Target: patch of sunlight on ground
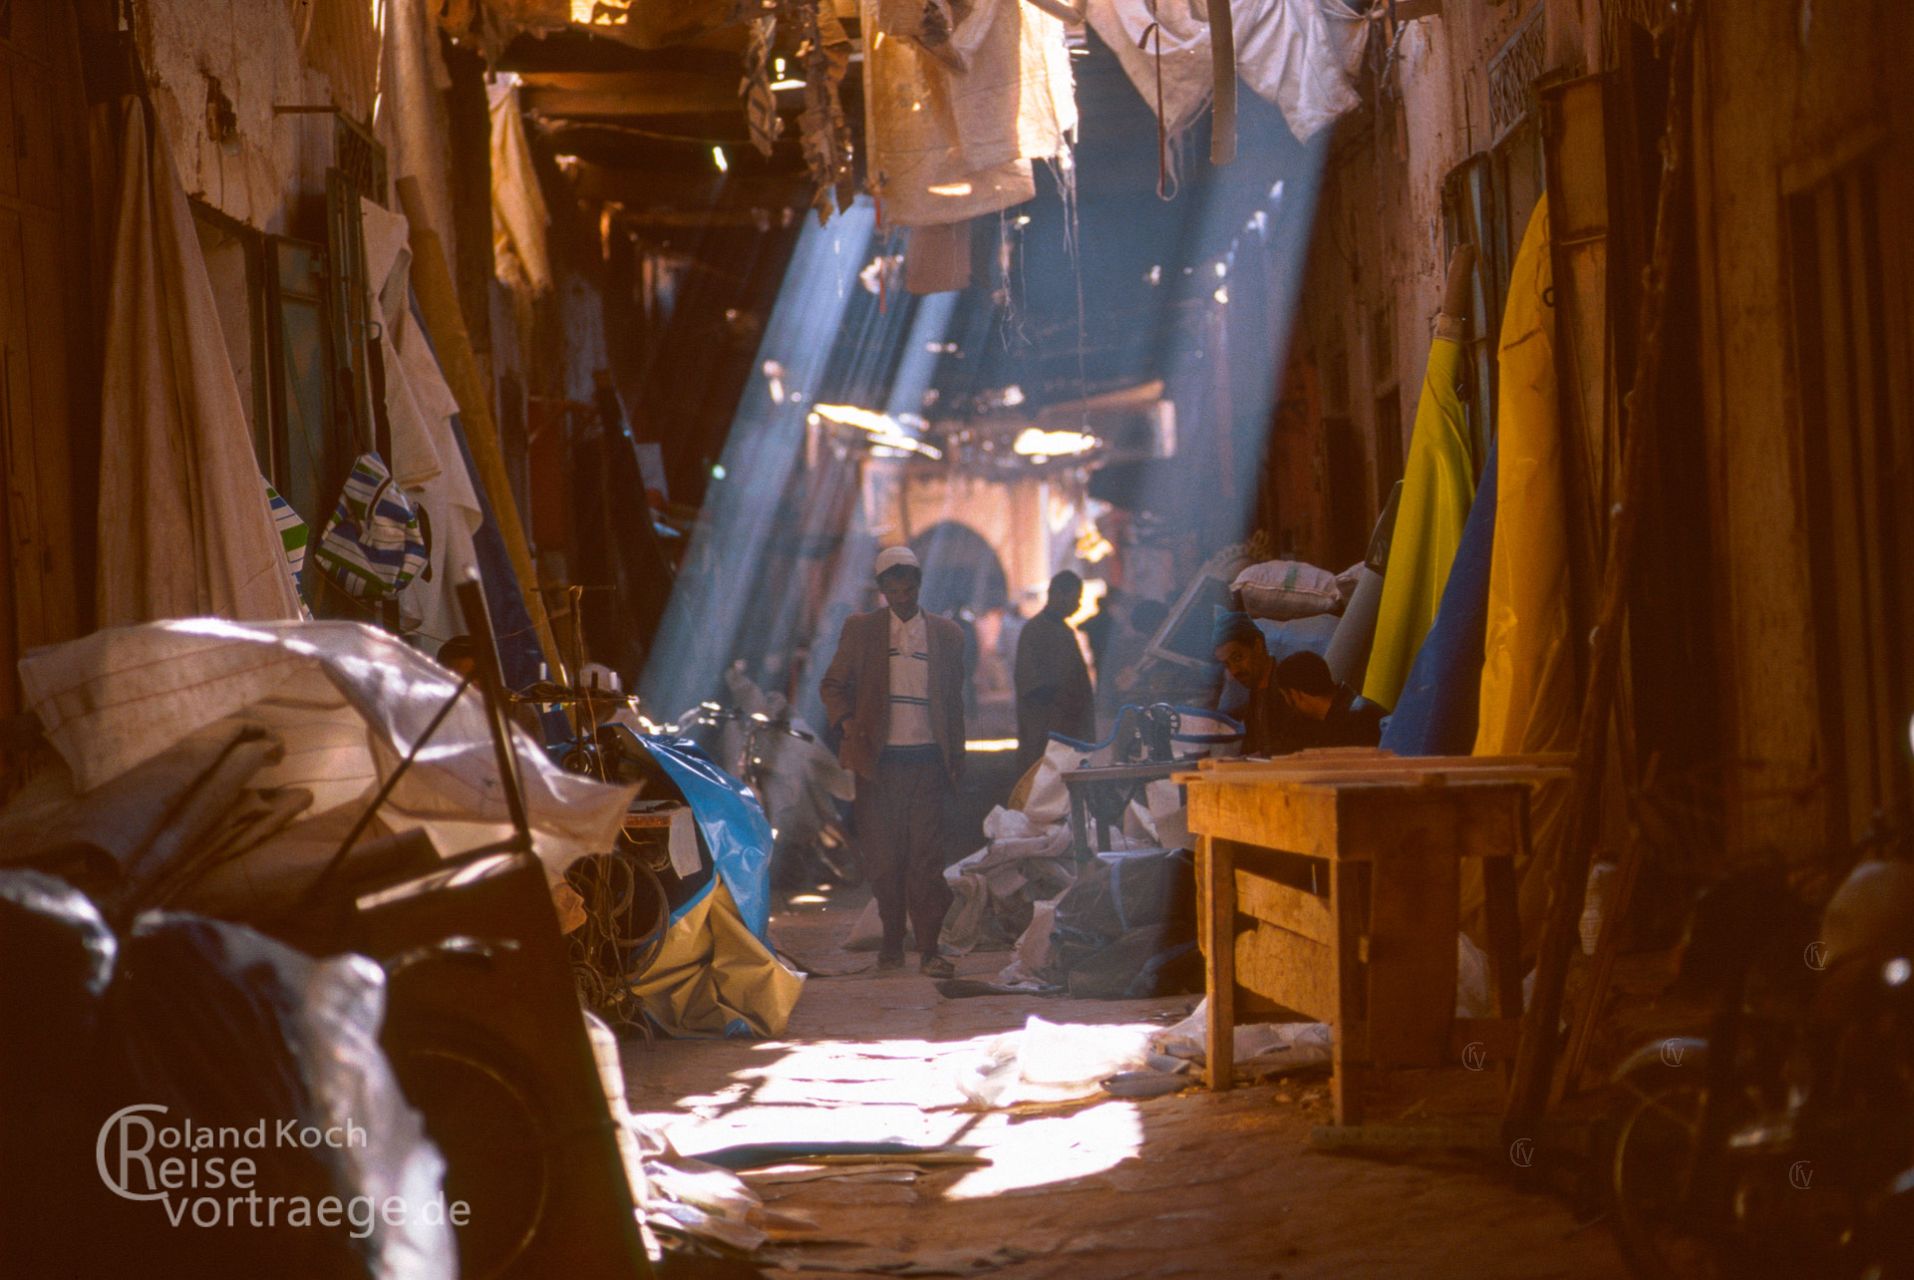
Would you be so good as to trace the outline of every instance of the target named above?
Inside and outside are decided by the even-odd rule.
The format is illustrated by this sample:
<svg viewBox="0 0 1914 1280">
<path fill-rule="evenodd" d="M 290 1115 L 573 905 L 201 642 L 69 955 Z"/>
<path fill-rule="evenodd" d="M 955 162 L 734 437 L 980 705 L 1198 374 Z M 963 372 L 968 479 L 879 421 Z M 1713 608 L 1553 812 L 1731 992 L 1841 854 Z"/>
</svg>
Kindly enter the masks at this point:
<svg viewBox="0 0 1914 1280">
<path fill-rule="evenodd" d="M 1026 1120 L 986 1135 L 982 1150 L 992 1164 L 968 1172 L 947 1191 L 947 1198 L 954 1200 L 975 1199 L 1070 1181 L 1105 1172 L 1140 1154 L 1144 1134 L 1139 1110 L 1134 1102 L 1115 1101 L 1094 1105 L 1067 1115 Z"/>
<path fill-rule="evenodd" d="M 951 1200 L 970 1200 L 1066 1182 L 1101 1173 L 1140 1155 L 1144 1128 L 1135 1102 L 1105 1101 L 1050 1115 L 976 1110 L 956 1084 L 961 1068 L 1000 1037 L 986 1035 L 961 1040 L 769 1041 L 753 1047 L 761 1062 L 732 1072 L 708 1090 L 678 1098 L 675 1111 L 647 1117 L 665 1128 L 677 1149 L 690 1156 L 737 1144 L 895 1141 L 930 1147 L 954 1144 L 974 1151 L 991 1163 L 966 1172 L 946 1193 Z"/>
</svg>

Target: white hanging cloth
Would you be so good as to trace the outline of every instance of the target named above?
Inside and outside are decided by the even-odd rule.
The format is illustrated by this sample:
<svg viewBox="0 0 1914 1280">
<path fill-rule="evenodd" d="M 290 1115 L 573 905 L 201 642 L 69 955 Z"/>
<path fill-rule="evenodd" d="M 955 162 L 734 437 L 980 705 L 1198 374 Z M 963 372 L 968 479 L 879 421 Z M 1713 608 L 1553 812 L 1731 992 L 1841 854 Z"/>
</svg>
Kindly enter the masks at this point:
<svg viewBox="0 0 1914 1280">
<path fill-rule="evenodd" d="M 422 633 L 430 653 L 442 642 L 467 630 L 452 587 L 478 564 L 473 539 L 483 520 L 482 509 L 452 423 L 459 406 L 410 307 L 408 225 L 406 219 L 367 200 L 362 202 L 367 277 L 375 295 L 370 301 L 381 322 L 381 345 L 385 374 L 385 395 L 391 438 L 391 469 L 395 479 L 425 514 L 429 555 L 427 567 L 400 595 L 400 606 L 408 629 Z"/>
<path fill-rule="evenodd" d="M 868 168 L 885 224 L 911 226 L 951 223 L 1011 207 L 1035 197 L 1033 160 L 1067 161 L 1078 118 L 1064 23 L 1022 0 L 957 0 L 951 7 L 957 23 L 935 54 L 916 40 L 887 35 L 882 29 L 876 0 L 863 0 L 863 29 L 870 34 L 865 62 Z"/>
<path fill-rule="evenodd" d="M 123 153 L 103 375 L 97 607 L 100 626 L 208 615 L 247 620 L 298 619 L 302 608 L 269 507 L 239 387 L 232 367 L 192 214 L 162 133 L 151 127 L 145 104 L 129 97 L 123 110 Z"/>
<path fill-rule="evenodd" d="M 1231 0 L 1238 75 L 1260 96 L 1278 106 L 1294 136 L 1303 143 L 1361 103 L 1356 86 L 1371 20 L 1342 0 Z M 1088 24 L 1115 53 L 1135 88 L 1160 115 L 1167 133 L 1174 136 L 1193 123 L 1214 92 L 1209 25 L 1196 17 L 1190 0 L 1088 0 Z"/>
</svg>

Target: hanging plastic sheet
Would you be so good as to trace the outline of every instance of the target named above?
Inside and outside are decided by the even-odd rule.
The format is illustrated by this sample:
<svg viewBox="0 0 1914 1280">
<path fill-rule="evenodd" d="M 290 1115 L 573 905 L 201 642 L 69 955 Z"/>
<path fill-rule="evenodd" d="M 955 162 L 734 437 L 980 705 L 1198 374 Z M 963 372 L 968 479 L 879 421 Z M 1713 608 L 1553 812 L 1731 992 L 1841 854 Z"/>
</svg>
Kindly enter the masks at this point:
<svg viewBox="0 0 1914 1280">
<path fill-rule="evenodd" d="M 645 736 L 639 740 L 680 791 L 690 807 L 715 867 L 750 932 L 758 939 L 768 939 L 771 831 L 761 807 L 745 785 L 725 772 L 690 740 Z M 674 923 L 697 909 L 708 891 L 679 906 L 673 913 Z"/>
<path fill-rule="evenodd" d="M 782 1033 L 802 989 L 803 977 L 780 962 L 747 926 L 725 880 L 719 879 L 675 913 L 657 957 L 631 988 L 650 1019 L 668 1034 L 683 1036 L 774 1036 Z"/>
<path fill-rule="evenodd" d="M 1434 624 L 1417 654 L 1395 712 L 1386 723 L 1380 746 L 1401 755 L 1469 754 L 1476 737 L 1479 688 L 1497 506 L 1497 445 L 1492 442 L 1482 481 L 1466 524 Z"/>
<path fill-rule="evenodd" d="M 1576 734 L 1577 700 L 1570 623 L 1568 512 L 1553 340 L 1554 315 L 1548 303 L 1552 281 L 1547 200 L 1535 207 L 1512 269 L 1498 352 L 1498 525 L 1489 577 L 1479 722 L 1473 753 L 1481 755 L 1572 751 Z M 1567 790 L 1559 786 L 1546 789 L 1535 801 L 1533 848 L 1544 857 L 1560 838 Z M 1539 918 L 1546 897 L 1541 879 L 1520 866 L 1519 910 L 1525 923 Z M 1473 926 L 1483 900 L 1479 866 L 1467 859 L 1461 884 L 1464 919 Z"/>
<path fill-rule="evenodd" d="M 1435 618 L 1473 498 L 1475 470 L 1471 437 L 1457 389 L 1463 352 L 1459 341 L 1438 335 L 1431 344 L 1383 586 L 1376 631 L 1361 693 L 1371 701 L 1390 709 L 1396 706 L 1410 667 Z"/>
<path fill-rule="evenodd" d="M 1535 209 L 1513 267 L 1499 348 L 1499 523 L 1488 584 L 1487 623 L 1477 755 L 1565 749 L 1573 739 L 1574 693 L 1569 631 L 1569 582 L 1566 496 L 1552 335 L 1553 317 L 1545 301 L 1552 282 L 1546 198 Z"/>
</svg>

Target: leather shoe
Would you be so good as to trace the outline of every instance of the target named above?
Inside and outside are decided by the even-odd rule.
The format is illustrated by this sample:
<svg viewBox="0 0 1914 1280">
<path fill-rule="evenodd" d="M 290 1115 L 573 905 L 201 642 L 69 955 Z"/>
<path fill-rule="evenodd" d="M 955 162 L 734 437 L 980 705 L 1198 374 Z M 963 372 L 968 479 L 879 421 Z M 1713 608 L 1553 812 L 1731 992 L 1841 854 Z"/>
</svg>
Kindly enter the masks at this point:
<svg viewBox="0 0 1914 1280">
<path fill-rule="evenodd" d="M 939 955 L 925 955 L 919 966 L 921 973 L 936 978 L 950 978 L 955 976 L 955 968 L 951 961 Z"/>
</svg>

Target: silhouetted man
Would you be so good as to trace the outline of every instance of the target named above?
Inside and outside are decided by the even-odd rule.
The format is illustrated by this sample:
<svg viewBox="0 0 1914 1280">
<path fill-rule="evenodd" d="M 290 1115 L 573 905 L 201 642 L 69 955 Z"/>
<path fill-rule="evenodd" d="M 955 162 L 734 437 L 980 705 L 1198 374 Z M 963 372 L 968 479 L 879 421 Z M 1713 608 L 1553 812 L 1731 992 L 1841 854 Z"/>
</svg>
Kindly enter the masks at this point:
<svg viewBox="0 0 1914 1280">
<path fill-rule="evenodd" d="M 1045 609 L 1025 625 L 1018 642 L 1014 681 L 1016 694 L 1020 771 L 1026 770 L 1044 755 L 1051 732 L 1088 742 L 1095 737 L 1094 695 L 1075 630 L 1066 622 L 1081 604 L 1082 580 L 1067 569 L 1052 578 Z"/>
<path fill-rule="evenodd" d="M 965 756 L 963 634 L 952 620 L 924 614 L 917 601 L 923 573 L 913 553 L 903 546 L 881 551 L 874 566 L 877 585 L 888 607 L 848 617 L 820 690 L 829 724 L 839 737 L 839 762 L 858 777 L 854 810 L 858 847 L 877 901 L 883 932 L 878 968 L 901 968 L 907 920 L 922 953 L 921 971 L 935 977 L 953 976 L 953 965 L 938 954 L 938 938 L 953 896 L 943 877 L 942 836 L 948 801 L 963 771 Z"/>
</svg>

